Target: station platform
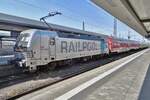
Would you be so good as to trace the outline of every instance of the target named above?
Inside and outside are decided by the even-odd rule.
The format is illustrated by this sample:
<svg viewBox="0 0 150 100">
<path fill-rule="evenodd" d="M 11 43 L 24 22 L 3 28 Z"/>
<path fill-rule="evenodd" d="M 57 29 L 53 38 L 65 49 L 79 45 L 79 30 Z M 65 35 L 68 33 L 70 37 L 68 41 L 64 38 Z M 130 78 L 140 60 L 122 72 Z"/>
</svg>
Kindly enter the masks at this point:
<svg viewBox="0 0 150 100">
<path fill-rule="evenodd" d="M 149 94 L 150 92 L 150 68 L 149 70 L 150 64 L 150 49 L 146 49 L 136 53 L 129 56 L 110 63 L 92 70 L 60 82 L 40 90 L 31 93 L 21 97 L 17 100 L 149 100 L 150 96 Z"/>
</svg>

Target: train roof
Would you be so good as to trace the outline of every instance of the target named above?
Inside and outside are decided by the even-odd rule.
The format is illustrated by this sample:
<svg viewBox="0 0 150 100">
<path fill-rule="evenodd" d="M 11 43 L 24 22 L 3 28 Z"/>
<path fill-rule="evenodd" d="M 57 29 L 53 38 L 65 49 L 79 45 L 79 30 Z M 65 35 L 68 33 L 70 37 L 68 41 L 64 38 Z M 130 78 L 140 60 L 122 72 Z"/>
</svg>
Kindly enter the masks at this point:
<svg viewBox="0 0 150 100">
<path fill-rule="evenodd" d="M 51 27 L 55 30 L 48 30 L 50 31 L 54 31 L 68 33 L 69 34 L 70 33 L 77 34 L 81 34 L 90 35 L 99 36 L 103 38 L 112 37 L 114 39 L 116 39 L 122 41 L 136 42 L 139 42 L 134 40 L 123 39 L 111 36 L 106 35 L 99 33 L 87 31 L 82 30 L 68 27 L 63 26 L 59 25 L 51 24 Z M 35 31 L 34 32 L 40 29 L 30 29 L 27 31 L 33 31 L 31 32 Z M 42 31 L 47 31 L 45 30 L 44 30 Z"/>
<path fill-rule="evenodd" d="M 135 42 L 140 42 L 138 41 L 132 40 L 120 38 L 111 36 L 110 37 L 117 40 L 122 41 Z"/>
<path fill-rule="evenodd" d="M 122 41 L 128 41 L 133 42 L 137 42 L 139 41 L 125 39 L 115 37 L 106 35 L 101 33 L 94 32 L 86 31 L 79 29 L 77 29 L 69 27 L 58 25 L 53 24 L 49 24 L 51 27 L 52 28 L 57 31 L 61 32 L 74 33 L 80 34 L 78 33 L 82 34 L 91 35 L 99 36 L 103 38 L 112 37 L 114 39 L 116 39 Z"/>
<path fill-rule="evenodd" d="M 83 34 L 92 35 L 104 37 L 108 37 L 108 36 L 103 34 L 94 32 L 86 31 L 78 29 L 68 27 L 57 25 L 51 24 L 51 27 L 55 29 L 54 30 L 61 32 L 74 33 L 80 34 L 78 33 Z"/>
</svg>

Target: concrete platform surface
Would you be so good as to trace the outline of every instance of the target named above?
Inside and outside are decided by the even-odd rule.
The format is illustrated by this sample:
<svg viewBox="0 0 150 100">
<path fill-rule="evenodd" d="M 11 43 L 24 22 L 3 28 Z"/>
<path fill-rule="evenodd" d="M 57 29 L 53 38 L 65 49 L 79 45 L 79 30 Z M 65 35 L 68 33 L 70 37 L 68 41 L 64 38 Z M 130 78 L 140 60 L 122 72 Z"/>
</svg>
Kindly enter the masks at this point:
<svg viewBox="0 0 150 100">
<path fill-rule="evenodd" d="M 145 91 L 140 89 L 144 89 L 143 84 L 146 73 L 149 67 L 150 61 L 150 49 L 147 49 L 131 55 L 127 57 L 118 60 L 100 67 L 87 72 L 71 78 L 58 83 L 45 88 L 40 90 L 26 95 L 18 99 L 19 100 L 69 100 L 119 100 L 138 100 L 136 99 L 144 100 L 142 95 L 139 93 L 144 93 Z"/>
</svg>

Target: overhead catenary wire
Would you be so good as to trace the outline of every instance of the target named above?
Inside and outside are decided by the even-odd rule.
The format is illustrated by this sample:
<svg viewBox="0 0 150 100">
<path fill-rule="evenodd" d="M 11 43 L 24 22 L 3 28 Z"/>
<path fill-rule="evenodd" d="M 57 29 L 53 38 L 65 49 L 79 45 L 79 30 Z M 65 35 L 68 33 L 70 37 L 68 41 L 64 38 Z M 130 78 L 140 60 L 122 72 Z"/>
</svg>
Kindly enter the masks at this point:
<svg viewBox="0 0 150 100">
<path fill-rule="evenodd" d="M 103 26 L 101 25 L 103 24 L 99 25 L 94 23 L 94 24 L 84 20 L 86 24 L 85 26 L 88 26 L 92 28 L 95 27 L 97 30 L 102 31 L 109 31 L 110 32 L 111 30 L 111 33 L 113 29 L 111 28 L 106 28 Z M 22 0 L 14 0 L 14 2 L 19 2 L 29 6 L 33 6 L 32 7 L 40 9 L 42 11 L 43 10 L 47 12 L 52 12 L 55 10 L 51 10 L 45 7 L 43 7 L 33 4 L 26 2 Z M 63 14 L 62 16 L 74 22 L 78 22 L 78 23 L 82 24 L 83 20 L 82 20 L 78 18 L 76 18 Z M 75 12 L 76 11 L 72 11 L 68 9 L 65 9 L 67 8 L 61 5 L 63 8 L 66 8 L 64 9 L 69 11 L 69 13 Z M 78 15 L 77 13 L 76 15 Z"/>
<path fill-rule="evenodd" d="M 66 10 L 70 13 L 75 14 L 76 12 L 76 16 L 80 17 L 85 16 L 83 17 L 89 19 L 87 20 L 92 20 L 88 18 L 90 18 L 90 16 L 85 15 L 87 16 L 81 14 L 83 13 L 80 13 L 79 15 L 77 11 L 72 9 L 70 11 L 70 7 L 69 9 L 68 7 L 56 2 L 53 2 L 55 5 L 60 6 Z M 31 6 L 41 8 L 39 9 L 44 9 L 48 11 L 50 10 L 47 8 L 43 7 L 33 4 L 26 2 L 22 0 L 15 0 L 18 1 L 22 3 L 24 3 Z M 93 19 L 97 21 L 95 22 L 99 22 L 100 20 Z M 53 10 L 50 11 L 51 13 L 52 11 Z M 78 16 L 81 15 L 83 16 Z M 102 19 L 104 18 L 99 18 Z M 83 20 L 82 19 L 82 21 L 83 21 Z"/>
<path fill-rule="evenodd" d="M 91 31 L 95 32 L 101 32 L 102 31 L 110 33 L 109 34 L 109 35 L 112 34 L 113 30 L 112 31 L 112 27 L 106 28 L 106 26 L 101 26 L 104 24 L 99 25 L 95 23 L 94 24 L 89 22 L 84 19 L 85 22 L 86 24 L 84 25 L 92 27 L 91 29 L 94 29 Z M 18 3 L 19 2 L 25 5 L 27 5 L 31 7 L 37 8 L 42 11 L 49 12 L 49 11 L 53 11 L 55 10 L 51 10 L 47 8 L 42 6 L 42 7 L 28 2 L 21 0 L 12 0 L 13 2 L 7 2 L 10 4 L 14 2 L 17 2 Z M 83 20 L 75 18 L 71 16 L 68 16 L 68 13 L 66 16 L 64 13 L 62 17 L 66 18 L 74 22 L 78 22 L 82 25 Z M 67 10 L 69 10 L 69 13 L 75 13 L 75 10 L 73 11 L 68 8 L 69 9 L 66 9 L 68 7 L 66 6 L 65 6 L 59 3 L 55 2 L 54 3 L 56 4 L 63 7 L 63 9 L 64 7 L 66 11 Z M 84 17 L 89 18 L 86 16 L 83 17 L 86 18 Z M 80 14 L 75 14 L 78 15 Z M 134 33 L 135 35 L 135 30 Z M 82 15 L 81 13 L 80 15 Z M 90 31 L 92 30 L 88 30 Z M 95 30 L 96 28 L 96 31 Z"/>
<path fill-rule="evenodd" d="M 90 27 L 91 30 L 87 30 L 89 31 L 98 32 L 103 32 L 101 33 L 106 32 L 110 33 L 109 34 L 109 35 L 113 33 L 113 27 L 106 28 L 105 25 L 104 27 L 102 23 L 101 25 L 94 23 L 94 24 L 89 22 L 86 20 L 84 20 L 87 19 L 90 20 L 89 17 L 90 16 L 84 16 L 83 14 L 84 17 L 86 19 L 81 19 L 80 19 L 77 17 L 76 18 L 69 16 L 65 14 L 63 14 L 62 17 L 67 18 L 69 20 L 74 21 L 72 22 L 77 22 L 82 25 L 82 22 L 85 21 L 86 24 L 84 25 Z M 41 11 L 52 12 L 55 10 L 51 10 L 45 7 L 43 7 L 33 4 L 26 2 L 22 0 L 14 0 L 14 2 L 18 2 L 17 1 L 26 5 L 31 6 L 35 8 L 37 8 L 41 10 Z M 58 5 L 62 7 L 63 9 L 67 10 L 70 14 L 74 14 L 77 13 L 76 10 L 71 10 L 65 6 L 59 3 L 55 2 L 53 3 L 58 6 Z M 80 17 L 82 16 L 80 16 L 79 16 L 79 14 L 77 14 L 75 15 Z M 62 9 L 59 10 L 64 11 Z M 95 21 L 98 22 L 100 21 Z M 81 15 L 82 15 L 81 13 L 80 15 Z M 88 29 L 87 27 L 86 29 Z"/>
</svg>

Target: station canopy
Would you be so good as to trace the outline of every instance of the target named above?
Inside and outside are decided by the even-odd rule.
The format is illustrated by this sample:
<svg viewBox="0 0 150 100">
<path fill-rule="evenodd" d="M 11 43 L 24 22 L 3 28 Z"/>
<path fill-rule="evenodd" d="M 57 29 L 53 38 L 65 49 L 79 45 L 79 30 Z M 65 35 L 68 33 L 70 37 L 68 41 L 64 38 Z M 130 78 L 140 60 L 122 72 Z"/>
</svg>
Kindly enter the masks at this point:
<svg viewBox="0 0 150 100">
<path fill-rule="evenodd" d="M 129 26 L 142 35 L 148 38 L 150 38 L 150 0 L 90 0 L 99 7 L 101 7 L 112 15 L 114 16 Z"/>
</svg>

